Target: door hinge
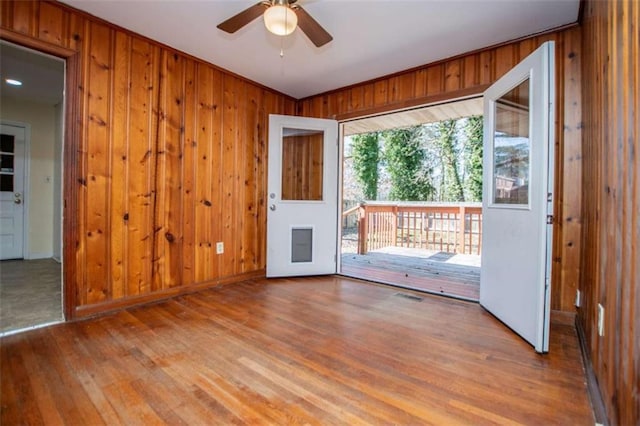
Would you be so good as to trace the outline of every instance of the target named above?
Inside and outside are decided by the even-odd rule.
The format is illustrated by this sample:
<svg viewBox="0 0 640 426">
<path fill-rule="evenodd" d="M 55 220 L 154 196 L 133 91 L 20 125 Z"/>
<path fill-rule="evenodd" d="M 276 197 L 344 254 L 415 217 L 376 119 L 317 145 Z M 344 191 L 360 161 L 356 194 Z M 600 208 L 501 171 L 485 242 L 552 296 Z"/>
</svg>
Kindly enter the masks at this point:
<svg viewBox="0 0 640 426">
<path fill-rule="evenodd" d="M 546 219 L 546 223 L 550 225 L 553 224 L 553 219 L 554 219 L 553 215 L 547 215 Z"/>
<path fill-rule="evenodd" d="M 334 254 L 334 263 L 337 263 L 337 255 Z"/>
</svg>

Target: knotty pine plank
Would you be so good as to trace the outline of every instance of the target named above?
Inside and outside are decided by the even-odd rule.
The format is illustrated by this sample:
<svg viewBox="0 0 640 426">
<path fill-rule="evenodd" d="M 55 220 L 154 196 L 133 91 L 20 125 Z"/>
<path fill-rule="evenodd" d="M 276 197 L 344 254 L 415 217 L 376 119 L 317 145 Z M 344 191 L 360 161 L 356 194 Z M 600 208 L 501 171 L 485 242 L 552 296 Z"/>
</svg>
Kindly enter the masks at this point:
<svg viewBox="0 0 640 426">
<path fill-rule="evenodd" d="M 111 175 L 111 133 L 113 124 L 111 115 L 112 56 L 113 32 L 106 26 L 92 23 L 90 27 L 89 54 L 87 71 L 86 100 L 88 115 L 87 120 L 86 148 L 87 156 L 86 203 L 86 232 L 84 236 L 86 256 L 93 261 L 86 263 L 87 285 L 83 286 L 85 303 L 98 303 L 111 298 L 110 276 L 110 218 L 108 213 L 110 209 L 110 191 L 113 181 Z"/>
<path fill-rule="evenodd" d="M 212 227 L 215 220 L 214 209 L 219 207 L 219 200 L 212 193 L 212 181 L 219 171 L 212 168 L 212 164 L 219 152 L 213 148 L 219 143 L 214 138 L 215 130 L 214 118 L 215 112 L 218 107 L 214 102 L 213 96 L 214 90 L 213 83 L 214 71 L 198 65 L 197 70 L 198 87 L 197 94 L 198 125 L 197 152 L 196 174 L 199 178 L 195 182 L 196 201 L 195 212 L 195 231 L 196 243 L 195 266 L 195 282 L 201 282 L 213 275 L 212 270 L 217 265 L 216 260 L 212 255 L 215 242 L 215 236 Z"/>
<path fill-rule="evenodd" d="M 444 83 L 445 91 L 453 91 L 458 90 L 462 87 L 461 78 L 462 74 L 464 74 L 463 63 L 462 59 L 448 61 L 445 67 L 445 72 Z"/>
<path fill-rule="evenodd" d="M 223 108 L 222 119 L 223 127 L 222 134 L 221 179 L 221 214 L 220 219 L 221 230 L 220 239 L 225 245 L 225 252 L 219 256 L 219 277 L 232 276 L 236 270 L 237 264 L 235 237 L 241 230 L 237 228 L 239 208 L 235 201 L 235 197 L 238 193 L 237 189 L 237 162 L 236 158 L 238 147 L 242 142 L 238 136 L 238 127 L 239 123 L 238 114 L 238 104 L 243 88 L 238 78 L 224 75 L 223 80 Z"/>
<path fill-rule="evenodd" d="M 61 9 L 50 3 L 40 3 L 39 8 L 38 39 L 60 46 L 63 45 L 63 41 L 65 38 L 65 31 L 66 21 L 68 18 L 67 14 Z"/>
<path fill-rule="evenodd" d="M 113 72 L 110 98 L 113 99 L 110 113 L 112 128 L 110 135 L 112 149 L 109 155 L 111 164 L 110 177 L 110 198 L 111 202 L 109 206 L 110 228 L 109 250 L 111 254 L 109 267 L 111 275 L 111 298 L 121 298 L 126 294 L 127 262 L 129 257 L 126 224 L 128 217 L 128 200 L 129 176 L 127 172 L 129 160 L 127 153 L 130 144 L 129 137 L 130 109 L 129 111 L 130 87 L 131 39 L 127 35 L 116 32 L 112 54 Z"/>
<path fill-rule="evenodd" d="M 195 283 L 195 257 L 196 237 L 195 233 L 196 225 L 196 209 L 197 203 L 195 189 L 197 178 L 197 137 L 198 117 L 196 113 L 197 93 L 199 87 L 196 83 L 196 63 L 190 60 L 185 62 L 184 75 L 184 98 L 182 134 L 183 143 L 181 187 L 183 209 L 182 214 L 182 268 L 180 272 L 182 283 Z"/>
<path fill-rule="evenodd" d="M 184 135 L 186 118 L 185 113 L 185 105 L 187 101 L 185 94 L 185 64 L 191 60 L 176 54 L 166 56 L 165 71 L 165 101 L 163 109 L 164 115 L 163 155 L 165 171 L 165 199 L 162 207 L 165 227 L 161 232 L 156 241 L 164 245 L 164 261 L 163 288 L 178 287 L 182 285 L 183 275 L 183 221 L 184 209 L 182 193 L 184 182 Z"/>
<path fill-rule="evenodd" d="M 130 142 L 127 146 L 128 200 L 128 208 L 126 212 L 127 252 L 126 296 L 132 296 L 148 293 L 151 289 L 151 268 L 153 256 L 153 233 L 152 228 L 154 196 L 152 186 L 152 175 L 155 163 L 155 146 L 153 140 L 158 118 L 153 111 L 158 102 L 151 89 L 158 87 L 157 68 L 158 70 L 159 53 L 151 44 L 132 38 L 130 59 L 129 120 L 127 132 Z"/>
<path fill-rule="evenodd" d="M 252 271 L 258 269 L 257 259 L 258 247 L 260 236 L 257 231 L 258 227 L 253 225 L 258 223 L 257 218 L 257 210 L 260 198 L 265 196 L 263 188 L 258 187 L 259 177 L 259 163 L 261 154 L 259 150 L 260 129 L 258 125 L 253 125 L 249 123 L 258 123 L 260 113 L 259 108 L 262 98 L 262 92 L 259 88 L 247 86 L 247 105 L 245 109 L 245 125 L 244 168 L 245 174 L 240 186 L 244 194 L 243 230 L 241 252 L 241 268 L 239 272 Z"/>
</svg>

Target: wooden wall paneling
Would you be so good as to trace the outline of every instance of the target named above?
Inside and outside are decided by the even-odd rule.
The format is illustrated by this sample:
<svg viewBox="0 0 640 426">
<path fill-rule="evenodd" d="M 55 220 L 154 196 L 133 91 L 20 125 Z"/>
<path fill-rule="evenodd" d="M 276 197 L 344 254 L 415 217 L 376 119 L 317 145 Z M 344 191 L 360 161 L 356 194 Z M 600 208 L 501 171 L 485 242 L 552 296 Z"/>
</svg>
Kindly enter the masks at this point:
<svg viewBox="0 0 640 426">
<path fill-rule="evenodd" d="M 415 97 L 416 88 L 415 83 L 415 72 L 407 72 L 398 76 L 397 86 L 398 100 L 411 99 Z M 355 86 L 352 90 L 356 90 Z"/>
<path fill-rule="evenodd" d="M 238 146 L 241 142 L 238 138 L 238 100 L 242 89 L 238 78 L 224 75 L 223 80 L 224 103 L 222 123 L 223 121 L 221 168 L 222 175 L 221 186 L 222 193 L 221 204 L 222 209 L 221 220 L 222 231 L 220 240 L 225 243 L 225 253 L 220 255 L 219 274 L 222 277 L 233 275 L 236 270 L 236 248 L 234 242 L 237 232 L 242 232 L 237 227 L 239 210 L 236 205 L 234 197 L 237 193 L 237 165 L 236 158 Z"/>
<path fill-rule="evenodd" d="M 582 131 L 583 123 L 582 119 L 581 74 L 581 31 L 577 27 L 566 32 L 563 41 L 563 60 L 564 76 L 558 75 L 555 80 L 563 83 L 562 93 L 569 93 L 573 96 L 563 96 L 563 104 L 558 103 L 558 109 L 563 113 L 563 125 L 558 125 L 556 140 L 562 140 L 562 156 L 558 157 L 556 172 L 558 187 L 556 191 L 560 198 L 556 205 L 561 207 L 558 217 L 561 223 L 561 233 L 560 238 L 556 238 L 560 245 L 557 252 L 562 259 L 561 274 L 554 282 L 561 283 L 561 295 L 556 298 L 557 304 L 553 309 L 566 310 L 574 304 L 576 292 L 581 278 L 580 263 L 582 223 L 581 219 L 582 191 L 575 190 L 580 186 L 582 179 Z"/>
<path fill-rule="evenodd" d="M 296 185 L 298 182 L 294 174 L 295 170 L 293 166 L 296 162 L 295 153 L 295 145 L 291 142 L 293 137 L 289 136 L 287 137 L 283 137 L 282 144 L 282 156 L 281 171 L 282 175 L 280 192 L 281 190 L 281 199 L 286 200 L 291 200 L 296 198 Z M 272 152 L 271 155 L 277 155 L 277 153 Z"/>
<path fill-rule="evenodd" d="M 68 48 L 80 52 L 84 51 L 83 38 L 84 27 L 89 23 L 83 16 L 65 11 L 65 16 L 67 17 L 68 25 L 67 32 L 63 39 L 63 45 Z"/>
<path fill-rule="evenodd" d="M 415 71 L 415 76 L 414 89 L 416 98 L 424 98 L 427 94 L 427 76 L 428 74 L 426 68 L 421 68 Z"/>
<path fill-rule="evenodd" d="M 448 61 L 445 65 L 444 90 L 448 92 L 455 91 L 461 89 L 461 75 L 463 72 L 462 66 L 463 62 L 463 59 L 454 60 Z M 471 71 L 470 74 L 474 74 Z"/>
<path fill-rule="evenodd" d="M 111 126 L 112 72 L 113 68 L 112 55 L 113 32 L 110 28 L 100 24 L 90 23 L 89 28 L 90 33 L 87 44 L 89 54 L 86 78 L 85 91 L 87 109 L 86 154 L 87 161 L 86 198 L 86 243 L 85 248 L 86 252 L 85 265 L 87 281 L 85 285 L 85 303 L 92 304 L 108 300 L 111 296 L 110 280 L 111 276 L 109 267 L 111 258 L 110 247 L 110 215 L 111 155 Z"/>
<path fill-rule="evenodd" d="M 247 86 L 247 105 L 245 109 L 245 124 L 244 129 L 246 136 L 244 150 L 245 175 L 241 183 L 245 201 L 244 206 L 242 248 L 240 256 L 241 262 L 241 268 L 239 272 L 243 273 L 259 269 L 258 256 L 260 235 L 257 231 L 261 228 L 258 223 L 258 208 L 259 202 L 265 195 L 265 189 L 258 186 L 260 180 L 259 172 L 261 152 L 259 150 L 262 130 L 259 125 L 261 112 L 259 108 L 262 97 L 262 90 L 256 87 Z"/>
<path fill-rule="evenodd" d="M 583 303 L 578 313 L 579 325 L 584 331 L 591 360 L 607 412 L 608 420 L 611 424 L 638 424 L 640 420 L 640 347 L 638 340 L 640 325 L 639 264 L 640 264 L 638 219 L 640 215 L 638 170 L 640 166 L 637 154 L 640 148 L 639 49 L 640 5 L 636 1 L 626 0 L 617 2 L 587 1 L 585 5 L 583 38 L 582 42 L 585 58 L 582 63 L 584 119 L 583 157 L 584 161 L 583 190 L 582 278 L 580 285 L 583 295 Z M 604 335 L 599 337 L 597 330 L 597 307 L 599 303 L 605 308 Z"/>
<path fill-rule="evenodd" d="M 5 29 L 9 29 L 14 30 L 13 25 L 13 16 L 12 10 L 13 12 L 13 2 L 0 2 L 0 25 Z"/>
<path fill-rule="evenodd" d="M 184 135 L 185 116 L 184 112 L 185 100 L 185 63 L 189 61 L 176 53 L 164 52 L 161 71 L 161 85 L 158 111 L 159 122 L 157 161 L 155 233 L 156 255 L 156 289 L 164 289 L 182 285 L 183 233 L 183 216 L 184 210 L 182 202 Z"/>
<path fill-rule="evenodd" d="M 488 50 L 479 53 L 478 55 L 480 60 L 478 64 L 480 76 L 480 84 L 489 85 L 496 80 L 494 62 L 495 64 L 495 50 Z"/>
<path fill-rule="evenodd" d="M 336 93 L 336 102 L 337 106 L 340 110 L 349 111 L 349 91 L 348 89 L 346 90 L 341 90 L 337 92 Z"/>
<path fill-rule="evenodd" d="M 445 89 L 445 81 L 444 64 L 436 64 L 427 67 L 427 95 L 434 95 L 442 93 Z"/>
<path fill-rule="evenodd" d="M 234 203 L 235 212 L 234 217 L 234 224 L 232 225 L 235 238 L 233 240 L 233 252 L 235 267 L 233 274 L 240 274 L 244 269 L 244 258 L 245 242 L 244 238 L 247 226 L 251 226 L 246 221 L 246 211 L 248 200 L 244 182 L 248 172 L 247 169 L 249 165 L 247 157 L 247 147 L 252 144 L 247 129 L 247 110 L 249 102 L 247 85 L 239 81 L 238 91 L 236 93 L 237 111 L 236 120 L 237 118 L 236 144 L 234 148 L 234 194 L 235 198 Z"/>
<path fill-rule="evenodd" d="M 50 3 L 41 3 L 39 12 L 38 35 L 38 39 L 58 45 L 63 45 L 63 39 L 65 39 L 68 16 L 63 10 Z"/>
<path fill-rule="evenodd" d="M 375 86 L 372 82 L 368 84 L 364 84 L 363 89 L 363 109 L 369 109 L 374 107 L 375 103 Z M 327 102 L 326 97 L 325 99 L 325 105 Z"/>
<path fill-rule="evenodd" d="M 273 104 L 278 101 L 269 91 L 263 91 L 258 124 L 261 131 L 257 148 L 258 160 L 258 186 L 262 189 L 256 209 L 256 221 L 259 227 L 258 232 L 259 236 L 256 242 L 258 249 L 256 262 L 260 271 L 266 269 L 266 245 L 267 233 L 266 229 L 267 217 L 267 207 L 269 202 L 268 181 L 268 171 L 267 167 L 268 163 L 269 149 L 268 131 L 269 115 L 268 111 L 274 110 Z"/>
<path fill-rule="evenodd" d="M 7 5 L 8 12 L 7 15 L 9 25 L 13 31 L 33 37 L 38 39 L 38 31 L 37 27 L 38 21 L 39 11 L 38 7 L 40 3 L 29 1 L 16 1 Z"/>
<path fill-rule="evenodd" d="M 324 151 L 326 148 L 324 145 L 324 134 L 320 134 L 316 135 L 311 135 L 309 138 L 312 151 L 310 155 L 310 171 L 308 174 L 310 181 L 310 193 L 312 197 L 319 200 L 323 200 L 323 189 L 324 183 L 323 179 L 324 167 Z"/>
<path fill-rule="evenodd" d="M 468 88 L 480 85 L 480 68 L 478 65 L 479 58 L 479 54 L 472 54 L 462 59 L 462 63 L 463 71 L 461 74 L 461 86 L 464 88 Z"/>
<path fill-rule="evenodd" d="M 154 110 L 157 103 L 160 53 L 158 49 L 144 41 L 132 38 L 130 44 L 128 92 L 129 96 L 128 109 L 128 143 L 127 148 L 128 200 L 125 215 L 127 249 L 126 296 L 132 296 L 149 293 L 151 289 L 153 250 L 153 207 L 155 183 L 152 176 L 155 169 L 155 141 L 158 117 Z"/>
<path fill-rule="evenodd" d="M 354 110 L 358 110 L 362 108 L 363 104 L 364 91 L 362 86 L 356 86 L 349 91 L 349 109 L 350 111 Z M 321 99 L 323 98 L 318 98 Z"/>
<path fill-rule="evenodd" d="M 379 106 L 383 106 L 389 104 L 388 91 L 388 81 L 383 79 L 378 81 L 374 82 L 374 106 L 378 107 Z M 336 114 L 343 111 L 337 109 L 333 112 Z"/>
<path fill-rule="evenodd" d="M 111 289 L 110 297 L 115 299 L 124 297 L 127 293 L 128 261 L 129 257 L 127 224 L 129 215 L 128 196 L 128 191 L 130 184 L 128 172 L 129 166 L 128 147 L 133 143 L 129 139 L 130 115 L 129 102 L 131 98 L 130 93 L 131 37 L 123 33 L 115 33 L 111 55 L 113 64 L 112 77 L 110 120 L 111 125 L 110 140 L 111 149 L 110 158 L 110 201 L 108 216 L 110 221 L 109 232 L 110 271 L 111 277 L 110 283 Z"/>
<path fill-rule="evenodd" d="M 182 215 L 183 223 L 182 266 L 182 280 L 185 285 L 189 285 L 195 282 L 195 250 L 196 244 L 195 225 L 195 214 L 197 202 L 195 196 L 195 184 L 198 178 L 196 174 L 197 166 L 197 137 L 198 117 L 196 110 L 198 85 L 196 83 L 196 63 L 192 59 L 185 62 L 185 77 L 183 139 L 184 139 L 182 161 L 183 165 L 182 172 L 182 199 L 183 211 Z"/>
<path fill-rule="evenodd" d="M 388 90 L 388 103 L 396 103 L 401 100 L 400 79 L 400 75 L 396 75 L 387 79 L 388 85 L 387 92 Z M 350 112 L 352 111 L 347 111 Z"/>
<path fill-rule="evenodd" d="M 196 120 L 198 135 L 196 140 L 197 156 L 197 161 L 194 168 L 194 174 L 198 177 L 194 183 L 197 203 L 194 208 L 195 212 L 195 236 L 196 240 L 195 265 L 195 282 L 201 282 L 214 275 L 214 271 L 217 271 L 217 258 L 213 255 L 215 240 L 218 234 L 214 232 L 214 224 L 218 223 L 217 215 L 213 213 L 219 209 L 219 199 L 213 195 L 213 183 L 219 174 L 219 169 L 212 169 L 213 162 L 218 158 L 219 150 L 214 148 L 218 146 L 219 139 L 214 137 L 220 133 L 216 131 L 220 124 L 220 120 L 215 120 L 215 114 L 218 107 L 214 101 L 214 75 L 215 71 L 198 63 L 196 74 L 198 83 L 197 92 L 197 116 Z"/>
<path fill-rule="evenodd" d="M 8 1 L 0 4 L 2 38 L 69 59 L 67 65 L 73 67 L 66 92 L 76 99 L 67 102 L 65 149 L 65 303 L 68 317 L 81 316 L 178 294 L 189 287 L 214 285 L 222 280 L 229 282 L 263 271 L 265 251 L 263 242 L 267 227 L 244 209 L 256 202 L 262 222 L 266 215 L 263 198 L 266 185 L 265 147 L 262 133 L 266 134 L 268 113 L 295 114 L 297 104 L 293 99 L 261 87 L 161 45 L 56 2 Z M 215 241 L 224 241 L 227 258 L 215 255 Z M 230 99 L 231 112 L 225 109 L 225 100 L 229 87 L 233 93 Z M 234 221 L 227 226 L 222 214 L 231 210 Z M 224 237 L 220 226 L 226 225 Z"/>
<path fill-rule="evenodd" d="M 508 44 L 497 48 L 495 52 L 495 79 L 497 80 L 514 67 L 518 63 L 520 59 L 518 55 L 518 50 L 517 45 L 513 44 Z"/>
</svg>

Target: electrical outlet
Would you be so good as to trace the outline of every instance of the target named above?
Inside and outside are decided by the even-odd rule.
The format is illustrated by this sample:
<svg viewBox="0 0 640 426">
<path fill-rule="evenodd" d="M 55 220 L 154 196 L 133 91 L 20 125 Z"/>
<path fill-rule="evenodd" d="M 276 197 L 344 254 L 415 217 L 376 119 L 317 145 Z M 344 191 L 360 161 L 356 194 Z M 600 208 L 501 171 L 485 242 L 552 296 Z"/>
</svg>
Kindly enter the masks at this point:
<svg viewBox="0 0 640 426">
<path fill-rule="evenodd" d="M 224 243 L 222 242 L 217 242 L 216 245 L 216 254 L 223 254 L 224 252 Z"/>
<path fill-rule="evenodd" d="M 598 304 L 597 311 L 597 323 L 598 335 L 602 337 L 603 335 L 604 337 L 604 307 L 600 304 Z"/>
<path fill-rule="evenodd" d="M 576 292 L 575 303 L 575 307 L 580 307 L 581 305 L 581 293 L 579 289 L 577 289 Z"/>
</svg>

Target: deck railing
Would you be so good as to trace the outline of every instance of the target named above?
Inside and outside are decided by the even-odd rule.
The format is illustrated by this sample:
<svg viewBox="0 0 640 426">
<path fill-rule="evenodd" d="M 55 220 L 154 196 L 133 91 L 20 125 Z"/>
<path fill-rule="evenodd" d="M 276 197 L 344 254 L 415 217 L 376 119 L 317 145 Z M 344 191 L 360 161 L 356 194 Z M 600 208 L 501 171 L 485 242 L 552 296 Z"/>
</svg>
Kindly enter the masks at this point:
<svg viewBox="0 0 640 426">
<path fill-rule="evenodd" d="M 364 254 L 368 251 L 390 246 L 425 249 L 464 254 L 481 254 L 482 220 L 482 209 L 480 204 L 450 204 L 400 203 L 396 204 L 367 202 L 343 212 L 343 217 L 357 213 L 358 221 L 358 254 Z"/>
</svg>

